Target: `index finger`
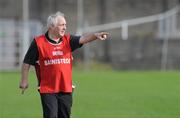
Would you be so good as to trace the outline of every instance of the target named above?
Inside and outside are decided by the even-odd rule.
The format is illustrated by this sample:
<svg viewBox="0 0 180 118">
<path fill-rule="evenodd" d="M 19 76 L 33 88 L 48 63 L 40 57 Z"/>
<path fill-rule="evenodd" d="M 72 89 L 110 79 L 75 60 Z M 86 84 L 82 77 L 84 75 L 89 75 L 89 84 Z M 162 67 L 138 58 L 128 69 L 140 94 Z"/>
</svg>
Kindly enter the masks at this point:
<svg viewBox="0 0 180 118">
<path fill-rule="evenodd" d="M 103 35 L 109 35 L 109 33 L 107 32 L 102 32 Z"/>
<path fill-rule="evenodd" d="M 25 89 L 22 89 L 21 94 L 23 95 L 25 91 Z"/>
</svg>

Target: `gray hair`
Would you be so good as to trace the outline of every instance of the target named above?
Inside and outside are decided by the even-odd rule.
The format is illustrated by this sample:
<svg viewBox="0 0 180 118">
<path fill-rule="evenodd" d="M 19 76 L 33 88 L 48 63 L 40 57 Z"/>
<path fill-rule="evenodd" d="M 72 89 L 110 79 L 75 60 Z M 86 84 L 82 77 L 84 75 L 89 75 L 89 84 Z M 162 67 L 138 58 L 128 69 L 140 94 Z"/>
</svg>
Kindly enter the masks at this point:
<svg viewBox="0 0 180 118">
<path fill-rule="evenodd" d="M 57 23 L 57 19 L 59 16 L 64 17 L 64 14 L 61 12 L 59 11 L 54 14 L 50 15 L 47 19 L 47 29 L 51 28 L 49 27 L 54 27 Z"/>
</svg>

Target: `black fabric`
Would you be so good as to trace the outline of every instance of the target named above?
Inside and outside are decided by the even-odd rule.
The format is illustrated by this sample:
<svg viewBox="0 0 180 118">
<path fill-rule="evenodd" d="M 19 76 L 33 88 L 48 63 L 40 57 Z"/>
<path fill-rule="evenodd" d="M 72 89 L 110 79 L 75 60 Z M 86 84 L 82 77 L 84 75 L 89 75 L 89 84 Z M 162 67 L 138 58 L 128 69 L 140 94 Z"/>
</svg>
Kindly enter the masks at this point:
<svg viewBox="0 0 180 118">
<path fill-rule="evenodd" d="M 38 51 L 38 50 L 35 40 L 33 40 L 24 58 L 23 62 L 31 65 L 35 65 L 37 60 L 38 60 L 38 54 L 39 56 Z"/>
<path fill-rule="evenodd" d="M 31 44 L 27 52 L 23 61 L 23 62 L 31 65 L 35 65 L 37 60 L 38 60 L 39 55 L 38 50 L 37 44 L 36 43 L 34 39 L 31 43 Z M 79 42 L 80 36 L 70 35 L 70 44 L 71 50 L 72 52 L 78 48 L 79 48 L 83 45 L 81 44 L 79 44 Z M 52 40 L 48 37 L 48 33 L 45 34 L 45 35 L 49 42 L 50 41 L 52 43 L 56 44 L 61 42 L 61 38 L 59 41 L 60 42 L 56 42 Z"/>
<path fill-rule="evenodd" d="M 70 38 L 70 42 L 71 50 L 72 52 L 78 48 L 82 47 L 82 44 L 79 44 L 79 42 L 80 36 L 71 35 Z"/>
<path fill-rule="evenodd" d="M 41 95 L 41 99 L 43 111 L 43 118 L 70 118 L 71 113 L 72 101 L 72 94 L 70 93 L 64 93 L 60 92 L 62 93 L 56 93 L 52 94 L 51 92 L 51 94 L 47 93 L 39 94 Z"/>
</svg>

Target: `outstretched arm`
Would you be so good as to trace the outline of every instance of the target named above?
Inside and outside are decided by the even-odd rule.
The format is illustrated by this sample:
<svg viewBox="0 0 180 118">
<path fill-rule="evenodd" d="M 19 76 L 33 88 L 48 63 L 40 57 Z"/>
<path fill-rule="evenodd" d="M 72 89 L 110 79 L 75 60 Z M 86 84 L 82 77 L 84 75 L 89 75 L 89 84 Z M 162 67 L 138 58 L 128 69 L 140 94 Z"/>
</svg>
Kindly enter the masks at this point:
<svg viewBox="0 0 180 118">
<path fill-rule="evenodd" d="M 97 39 L 104 40 L 106 40 L 109 33 L 105 32 L 100 32 L 98 33 L 93 33 L 82 36 L 79 41 L 80 44 L 85 44 L 89 42 L 93 41 Z"/>
<path fill-rule="evenodd" d="M 21 71 L 21 80 L 20 81 L 19 88 L 22 89 L 22 95 L 24 92 L 28 87 L 28 75 L 30 67 L 30 65 L 25 63 L 23 63 Z"/>
</svg>

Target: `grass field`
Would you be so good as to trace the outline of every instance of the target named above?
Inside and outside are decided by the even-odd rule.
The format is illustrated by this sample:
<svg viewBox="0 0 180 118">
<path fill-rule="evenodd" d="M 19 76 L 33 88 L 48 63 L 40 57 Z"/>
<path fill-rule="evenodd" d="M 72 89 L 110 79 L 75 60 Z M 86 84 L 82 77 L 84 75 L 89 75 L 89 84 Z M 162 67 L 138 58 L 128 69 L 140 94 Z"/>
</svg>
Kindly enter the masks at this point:
<svg viewBox="0 0 180 118">
<path fill-rule="evenodd" d="M 77 87 L 75 91 L 73 96 L 74 100 L 72 111 L 72 118 L 180 118 L 180 72 L 136 72 L 132 71 L 128 72 L 114 71 L 104 71 L 106 72 L 96 71 L 86 72 L 74 71 L 73 76 L 73 80 Z M 34 74 L 31 72 L 29 76 L 30 84 L 29 88 L 24 95 L 21 95 L 21 92 L 18 88 L 19 81 L 20 75 L 18 72 L 0 72 L 0 118 L 42 118 L 42 111 L 39 96 L 36 90 L 36 79 Z"/>
</svg>

